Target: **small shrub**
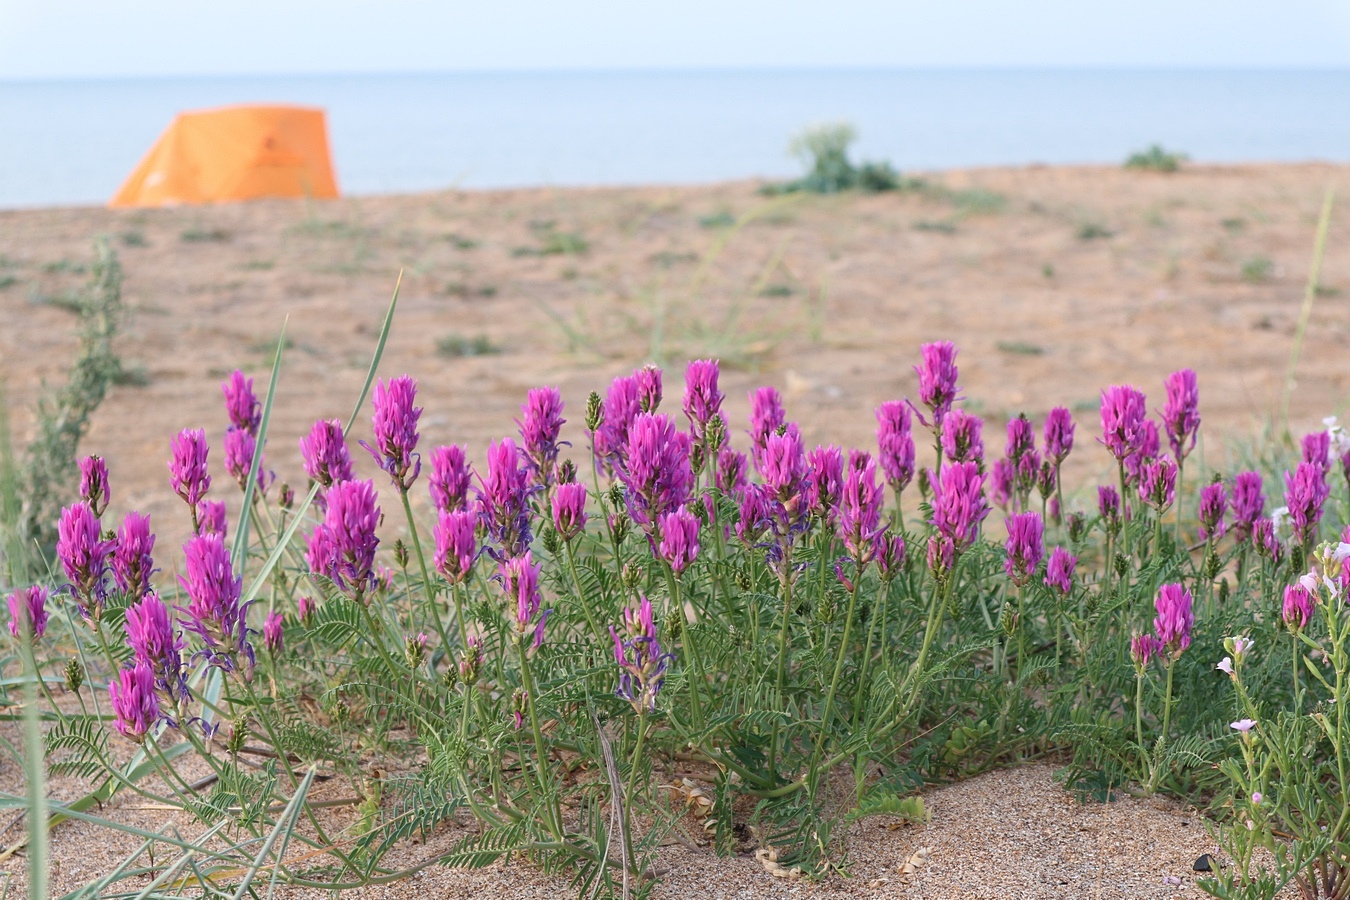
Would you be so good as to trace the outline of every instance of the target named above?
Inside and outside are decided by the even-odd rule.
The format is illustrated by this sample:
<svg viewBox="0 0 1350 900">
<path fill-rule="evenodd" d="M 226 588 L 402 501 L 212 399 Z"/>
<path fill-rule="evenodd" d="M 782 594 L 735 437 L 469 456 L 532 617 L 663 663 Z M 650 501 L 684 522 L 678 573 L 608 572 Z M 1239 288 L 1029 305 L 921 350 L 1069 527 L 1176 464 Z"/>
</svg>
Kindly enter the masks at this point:
<svg viewBox="0 0 1350 900">
<path fill-rule="evenodd" d="M 4 290 L 17 284 L 19 280 L 16 276 L 9 274 L 0 274 L 0 290 Z"/>
<path fill-rule="evenodd" d="M 477 248 L 480 244 L 477 240 L 454 233 L 447 233 L 443 238 L 457 249 L 466 250 Z"/>
<path fill-rule="evenodd" d="M 1077 236 L 1080 240 L 1091 240 L 1109 238 L 1114 236 L 1115 232 L 1103 224 L 1095 221 L 1088 221 L 1080 224 L 1076 232 Z"/>
<path fill-rule="evenodd" d="M 957 227 L 953 222 L 945 221 L 919 220 L 913 223 L 913 229 L 917 231 L 946 234 L 953 234 L 957 232 Z"/>
<path fill-rule="evenodd" d="M 759 296 L 770 298 L 779 298 L 792 296 L 795 292 L 794 286 L 783 283 L 774 283 L 764 286 L 759 292 Z"/>
<path fill-rule="evenodd" d="M 765 193 L 797 192 L 832 193 L 853 189 L 874 192 L 897 190 L 904 184 L 899 174 L 887 161 L 875 162 L 865 161 L 859 166 L 855 166 L 848 157 L 848 148 L 857 136 L 856 130 L 846 122 L 824 124 L 808 128 L 795 137 L 790 144 L 790 152 L 808 166 L 807 175 L 787 184 L 766 186 Z"/>
<path fill-rule="evenodd" d="M 67 259 L 63 259 L 44 264 L 41 268 L 44 273 L 53 274 L 61 273 L 72 274 L 84 274 L 89 270 L 85 264 Z"/>
<path fill-rule="evenodd" d="M 961 214 L 992 213 L 1000 211 L 1006 206 L 1006 198 L 999 193 L 982 188 L 974 188 L 951 192 L 948 197 Z"/>
<path fill-rule="evenodd" d="M 189 243 L 217 243 L 229 240 L 230 234 L 223 229 L 194 227 L 183 231 L 180 235 L 181 241 Z"/>
<path fill-rule="evenodd" d="M 143 232 L 136 229 L 123 231 L 119 236 L 122 244 L 127 247 L 139 248 L 147 246 L 147 241 Z"/>
<path fill-rule="evenodd" d="M 1125 168 L 1150 171 L 1165 172 L 1176 172 L 1188 158 L 1186 154 L 1166 151 L 1161 145 L 1154 144 L 1142 152 L 1131 153 L 1124 164 Z"/>
<path fill-rule="evenodd" d="M 1234 233 L 1243 231 L 1246 226 L 1246 220 L 1240 217 L 1230 217 L 1222 220 L 1221 225 L 1227 230 Z"/>
<path fill-rule="evenodd" d="M 1044 347 L 1033 343 L 1022 341 L 998 341 L 996 347 L 999 351 L 1015 355 L 1040 356 L 1046 352 Z"/>
<path fill-rule="evenodd" d="M 1269 258 L 1258 256 L 1245 261 L 1241 268 L 1241 278 L 1246 282 L 1255 284 L 1267 282 L 1273 274 L 1274 264 Z"/>
<path fill-rule="evenodd" d="M 469 337 L 457 334 L 450 334 L 437 341 L 436 348 L 438 355 L 448 358 L 472 357 L 498 354 L 502 351 L 485 335 L 480 335 Z"/>
<path fill-rule="evenodd" d="M 720 210 L 716 212 L 699 218 L 698 223 L 700 227 L 711 229 L 731 227 L 735 224 L 737 220 L 735 215 L 731 212 L 727 210 Z"/>
</svg>

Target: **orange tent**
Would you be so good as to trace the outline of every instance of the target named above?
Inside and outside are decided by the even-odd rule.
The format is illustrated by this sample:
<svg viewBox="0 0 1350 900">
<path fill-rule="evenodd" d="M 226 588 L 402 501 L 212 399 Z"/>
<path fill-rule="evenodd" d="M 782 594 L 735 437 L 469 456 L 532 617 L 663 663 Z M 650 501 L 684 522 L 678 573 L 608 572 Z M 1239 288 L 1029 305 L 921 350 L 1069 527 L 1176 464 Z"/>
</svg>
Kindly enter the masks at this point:
<svg viewBox="0 0 1350 900">
<path fill-rule="evenodd" d="M 266 197 L 337 198 L 338 192 L 330 159 L 323 109 L 283 106 L 236 106 L 179 114 L 108 203 L 113 207 L 147 207 L 243 200 Z"/>
</svg>

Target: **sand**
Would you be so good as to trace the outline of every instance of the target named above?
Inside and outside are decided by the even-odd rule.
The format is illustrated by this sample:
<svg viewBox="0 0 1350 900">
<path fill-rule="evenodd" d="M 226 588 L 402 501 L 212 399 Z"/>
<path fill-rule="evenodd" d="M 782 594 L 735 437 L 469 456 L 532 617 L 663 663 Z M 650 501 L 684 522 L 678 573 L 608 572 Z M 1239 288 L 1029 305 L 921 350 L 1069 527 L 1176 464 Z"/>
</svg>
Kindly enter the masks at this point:
<svg viewBox="0 0 1350 900">
<path fill-rule="evenodd" d="M 684 359 L 719 356 L 734 430 L 745 428 L 748 390 L 765 383 L 777 385 L 808 440 L 872 447 L 874 406 L 915 392 L 914 364 L 922 341 L 956 341 L 966 406 L 987 417 L 986 442 L 998 449 L 1007 417 L 1067 404 L 1081 426 L 1067 481 L 1072 495 L 1110 467 L 1094 441 L 1098 390 L 1111 383 L 1135 383 L 1160 407 L 1162 378 L 1183 365 L 1199 372 L 1206 464 L 1226 472 L 1280 404 L 1323 192 L 1346 181 L 1347 166 L 1187 166 L 1172 175 L 1093 167 L 992 169 L 931 174 L 932 190 L 887 195 L 767 198 L 750 182 L 694 187 L 461 192 L 147 211 L 72 209 L 0 211 L 0 367 L 18 444 L 27 443 L 42 386 L 61 383 L 74 352 L 73 316 L 49 300 L 81 285 L 95 235 L 108 234 L 123 263 L 128 316 L 116 348 L 141 383 L 116 386 L 93 418 L 83 449 L 107 457 L 113 480 L 112 517 L 133 508 L 150 514 L 160 537 L 158 560 L 167 573 L 187 528 L 183 506 L 167 490 L 168 439 L 181 427 L 205 427 L 212 438 L 216 495 L 238 502 L 221 465 L 221 380 L 238 366 L 264 386 L 283 321 L 288 341 L 266 459 L 281 481 L 304 484 L 296 444 L 315 418 L 349 415 L 398 274 L 403 272 L 399 311 L 380 373 L 419 378 L 423 446 L 459 441 L 481 460 L 488 440 L 512 433 L 524 392 L 540 383 L 560 386 L 569 405 L 569 437 L 584 449 L 578 424 L 586 393 L 649 360 L 667 364 L 667 404 L 677 406 Z M 1051 765 L 1014 768 L 929 792 L 930 825 L 888 831 L 875 819 L 858 824 L 848 838 L 854 878 L 810 886 L 773 880 L 753 858 L 718 860 L 705 850 L 666 848 L 661 863 L 671 870 L 656 896 L 1194 897 L 1189 862 L 1213 845 L 1199 816 L 1162 801 L 1079 806 L 1051 782 Z M 1350 217 L 1336 217 L 1288 412 L 1296 434 L 1345 409 L 1344 341 L 1350 330 Z M 431 868 L 408 884 L 356 892 L 367 896 L 558 896 L 568 891 L 517 862 L 472 875 Z M 63 825 L 54 836 L 64 887 L 74 887 L 112 857 L 92 856 L 85 826 Z M 899 885 L 896 867 L 920 845 L 934 852 L 910 886 Z M 1183 888 L 1163 886 L 1164 874 L 1186 878 Z M 408 848 L 408 860 L 435 848 Z"/>
</svg>

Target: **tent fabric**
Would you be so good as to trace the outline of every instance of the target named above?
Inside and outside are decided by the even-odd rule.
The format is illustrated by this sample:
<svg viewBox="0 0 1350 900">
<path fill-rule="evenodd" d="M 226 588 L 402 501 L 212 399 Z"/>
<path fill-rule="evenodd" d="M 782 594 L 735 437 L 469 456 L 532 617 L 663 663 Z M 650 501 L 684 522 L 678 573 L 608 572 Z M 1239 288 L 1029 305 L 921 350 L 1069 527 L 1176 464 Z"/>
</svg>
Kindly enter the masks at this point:
<svg viewBox="0 0 1350 900">
<path fill-rule="evenodd" d="M 235 106 L 225 108 L 179 113 L 108 204 L 112 207 L 149 207 L 222 202 L 271 197 L 337 198 L 338 192 L 329 153 L 324 110 L 290 106 Z"/>
</svg>

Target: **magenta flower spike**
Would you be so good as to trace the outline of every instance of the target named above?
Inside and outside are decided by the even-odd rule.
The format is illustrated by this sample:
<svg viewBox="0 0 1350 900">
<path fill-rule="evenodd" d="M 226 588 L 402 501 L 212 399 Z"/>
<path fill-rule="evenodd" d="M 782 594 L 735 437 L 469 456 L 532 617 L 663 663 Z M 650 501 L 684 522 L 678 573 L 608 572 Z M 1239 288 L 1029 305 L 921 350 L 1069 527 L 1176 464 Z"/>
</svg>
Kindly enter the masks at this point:
<svg viewBox="0 0 1350 900">
<path fill-rule="evenodd" d="M 317 610 L 318 604 L 316 600 L 306 595 L 301 595 L 297 601 L 297 616 L 301 622 L 307 626 L 311 623 L 312 618 Z"/>
<path fill-rule="evenodd" d="M 96 517 L 100 518 L 110 502 L 110 484 L 106 463 L 100 456 L 93 455 L 82 458 L 79 464 L 81 474 L 80 489 L 80 496 L 90 507 Z"/>
<path fill-rule="evenodd" d="M 1273 520 L 1269 517 L 1263 516 L 1253 521 L 1251 539 L 1253 547 L 1272 561 L 1277 564 L 1282 560 L 1284 549 L 1275 531 Z"/>
<path fill-rule="evenodd" d="M 1143 633 L 1134 635 L 1131 641 L 1131 657 L 1137 670 L 1141 671 L 1155 658 L 1160 657 L 1164 649 L 1164 645 L 1162 641 L 1150 633 Z"/>
<path fill-rule="evenodd" d="M 1160 441 L 1157 425 L 1152 419 L 1145 419 L 1142 425 L 1136 450 L 1125 459 L 1125 468 L 1128 478 L 1128 483 L 1137 487 L 1144 465 L 1159 458 L 1160 452 Z"/>
<path fill-rule="evenodd" d="M 1044 583 L 1055 591 L 1063 598 L 1067 598 L 1072 591 L 1077 558 L 1061 546 L 1056 546 L 1052 550 L 1047 563 L 1046 572 Z"/>
<path fill-rule="evenodd" d="M 1014 496 L 1017 475 L 1017 471 L 1011 460 L 1000 457 L 994 461 L 989 478 L 990 497 L 993 503 L 1002 509 L 1007 510 Z"/>
<path fill-rule="evenodd" d="M 906 544 L 902 534 L 889 534 L 883 527 L 883 532 L 878 538 L 877 543 L 876 562 L 882 579 L 888 581 L 900 574 L 903 570 L 906 554 Z"/>
<path fill-rule="evenodd" d="M 662 370 L 654 365 L 648 365 L 634 372 L 634 377 L 637 383 L 639 406 L 642 412 L 653 413 L 657 411 L 662 399 Z"/>
<path fill-rule="evenodd" d="M 1312 617 L 1314 606 L 1314 599 L 1306 587 L 1297 582 L 1286 587 L 1283 594 L 1282 613 L 1282 618 L 1287 627 L 1295 631 L 1306 628 Z"/>
<path fill-rule="evenodd" d="M 381 515 L 373 480 L 356 481 L 336 483 L 327 493 L 327 509 L 323 528 L 331 545 L 331 567 L 326 573 L 338 587 L 358 602 L 368 602 L 369 595 L 377 587 L 374 566 L 375 555 L 379 541 L 376 531 Z"/>
<path fill-rule="evenodd" d="M 1144 464 L 1141 469 L 1138 489 L 1141 499 L 1155 510 L 1160 515 L 1175 502 L 1175 493 L 1178 470 L 1177 465 L 1170 458 L 1164 457 Z"/>
<path fill-rule="evenodd" d="M 1194 622 L 1191 593 L 1178 583 L 1169 583 L 1161 587 L 1155 600 L 1155 607 L 1157 614 L 1154 621 L 1154 630 L 1159 641 L 1167 651 L 1176 656 L 1189 647 L 1191 640 L 1191 632 Z"/>
<path fill-rule="evenodd" d="M 530 632 L 532 624 L 534 633 L 533 648 L 537 649 L 542 645 L 545 625 L 549 610 L 540 615 L 542 601 L 538 581 L 540 567 L 532 561 L 530 552 L 526 551 L 523 555 L 507 560 L 500 565 L 498 578 L 509 600 L 515 600 L 515 619 L 517 631 L 522 636 Z"/>
<path fill-rule="evenodd" d="M 1235 478 L 1232 498 L 1233 526 L 1236 541 L 1240 543 L 1250 540 L 1255 522 L 1261 517 L 1264 510 L 1263 480 L 1260 474 L 1253 471 L 1239 473 Z"/>
<path fill-rule="evenodd" d="M 167 609 L 156 594 L 148 593 L 137 602 L 126 609 L 125 630 L 127 642 L 134 652 L 136 662 L 148 665 L 154 673 L 156 688 L 167 707 L 174 708 L 190 696 L 182 657 L 183 641 L 175 632 Z"/>
<path fill-rule="evenodd" d="M 111 566 L 118 589 L 134 600 L 144 596 L 149 589 L 149 580 L 154 568 L 152 553 L 156 536 L 151 532 L 149 517 L 133 511 L 127 514 L 118 532 L 115 548 L 112 553 Z"/>
<path fill-rule="evenodd" d="M 263 640 L 265 648 L 275 657 L 280 656 L 283 651 L 284 643 L 284 624 L 282 614 L 278 612 L 272 612 L 266 618 L 263 628 Z"/>
<path fill-rule="evenodd" d="M 1224 536 L 1226 528 L 1224 520 L 1228 505 L 1227 488 L 1220 482 L 1208 485 L 1201 490 L 1198 511 L 1198 517 L 1200 524 L 1199 535 L 1202 541 L 1219 540 Z"/>
<path fill-rule="evenodd" d="M 569 483 L 558 486 L 553 498 L 552 510 L 554 526 L 560 538 L 565 542 L 570 541 L 584 531 L 587 521 L 586 505 L 588 494 L 585 485 L 578 483 Z"/>
<path fill-rule="evenodd" d="M 941 440 L 944 455 L 952 462 L 975 462 L 982 467 L 984 463 L 984 448 L 982 438 L 982 419 L 959 408 L 951 409 L 945 420 Z"/>
<path fill-rule="evenodd" d="M 768 436 L 763 448 L 760 469 L 765 484 L 784 507 L 794 512 L 802 509 L 801 496 L 805 490 L 808 465 L 800 435 L 795 427 L 790 427 L 782 434 L 773 433 Z"/>
<path fill-rule="evenodd" d="M 687 365 L 683 409 L 690 423 L 691 434 L 696 442 L 702 442 L 709 424 L 715 416 L 719 415 L 724 396 L 718 387 L 720 368 L 718 360 L 693 360 Z"/>
<path fill-rule="evenodd" d="M 465 447 L 457 445 L 435 447 L 431 457 L 431 472 L 427 482 L 434 507 L 441 512 L 452 512 L 466 508 L 472 480 L 472 469 L 467 460 Z"/>
<path fill-rule="evenodd" d="M 1121 497 L 1114 487 L 1107 485 L 1098 485 L 1099 514 L 1103 521 L 1107 523 L 1108 527 L 1115 527 L 1119 523 L 1121 511 Z"/>
<path fill-rule="evenodd" d="M 622 467 L 628 442 L 629 430 L 633 421 L 642 412 L 637 379 L 629 376 L 615 378 L 607 393 L 603 407 L 603 419 L 594 439 L 595 462 L 598 468 L 612 475 L 616 469 Z"/>
<path fill-rule="evenodd" d="M 685 504 L 689 499 L 693 481 L 693 475 L 688 459 L 689 445 L 688 436 L 677 432 L 670 417 L 660 414 L 640 413 L 630 426 L 625 465 L 621 468 L 620 477 L 627 489 L 628 515 L 650 535 L 654 531 L 660 516 Z"/>
<path fill-rule="evenodd" d="M 915 447 L 912 434 L 912 424 L 910 410 L 907 404 L 898 400 L 885 402 L 875 410 L 877 425 L 876 431 L 879 448 L 879 462 L 886 481 L 892 492 L 898 495 L 909 485 L 915 475 Z"/>
<path fill-rule="evenodd" d="M 914 368 L 918 376 L 920 401 L 930 411 L 933 420 L 931 426 L 938 435 L 943 431 L 945 419 L 957 397 L 958 369 L 956 363 L 957 348 L 948 340 L 921 345 L 922 364 Z M 926 426 L 931 425 L 920 416 L 920 420 Z"/>
<path fill-rule="evenodd" d="M 1330 492 L 1323 473 L 1314 463 L 1300 462 L 1294 473 L 1285 472 L 1286 491 L 1285 500 L 1294 529 L 1295 540 L 1302 545 L 1315 538 L 1325 502 Z"/>
<path fill-rule="evenodd" d="M 353 467 L 342 424 L 338 419 L 315 421 L 308 436 L 300 440 L 300 447 L 304 468 L 308 476 L 321 486 L 327 488 L 338 482 L 351 480 L 354 476 Z"/>
<path fill-rule="evenodd" d="M 838 504 L 838 534 L 860 571 L 876 556 L 878 540 L 885 531 L 880 517 L 884 499 L 881 485 L 877 479 L 877 464 L 866 452 L 854 451 L 845 474 Z"/>
<path fill-rule="evenodd" d="M 1008 535 L 1005 545 L 1006 554 L 1005 571 L 1016 586 L 1021 588 L 1031 581 L 1043 556 L 1043 523 L 1040 515 L 1034 511 L 1008 516 L 1006 523 Z"/>
<path fill-rule="evenodd" d="M 375 446 L 360 443 L 390 477 L 393 485 L 401 491 L 407 491 L 419 475 L 421 466 L 420 457 L 415 451 L 419 436 L 418 423 L 422 409 L 414 405 L 416 397 L 416 382 L 410 375 L 403 375 L 385 382 L 378 380 L 373 395 L 374 411 L 372 421 Z"/>
<path fill-rule="evenodd" d="M 63 509 L 58 525 L 58 541 L 56 551 L 83 616 L 98 621 L 106 599 L 106 576 L 109 556 L 113 548 L 112 543 L 101 539 L 99 521 L 86 502 L 81 501 Z"/>
<path fill-rule="evenodd" d="M 261 405 L 253 391 L 253 379 L 245 377 L 240 370 L 235 370 L 227 381 L 222 383 L 222 387 L 227 413 L 233 428 L 247 432 L 256 437 L 257 431 L 261 421 Z"/>
<path fill-rule="evenodd" d="M 245 608 L 240 603 L 242 579 L 234 574 L 229 553 L 219 535 L 201 535 L 190 539 L 184 546 L 185 574 L 178 579 L 189 600 L 187 608 L 176 608 L 187 617 L 182 628 L 198 635 L 205 645 L 205 655 L 210 662 L 228 672 L 240 671 L 238 655 L 243 654 L 250 668 L 254 663 L 253 649 L 249 642 Z"/>
<path fill-rule="evenodd" d="M 1035 434 L 1031 421 L 1022 413 L 1008 422 L 1006 431 L 1007 435 L 1005 454 L 1009 459 L 1019 463 L 1027 455 L 1035 452 Z"/>
<path fill-rule="evenodd" d="M 806 506 L 812 516 L 832 527 L 834 523 L 842 486 L 844 462 L 842 450 L 836 446 L 818 446 L 809 454 L 807 462 Z"/>
<path fill-rule="evenodd" d="M 223 538 L 227 537 L 228 527 L 228 521 L 225 501 L 214 501 L 206 500 L 201 503 L 199 509 L 199 531 L 203 534 L 216 534 Z"/>
<path fill-rule="evenodd" d="M 723 447 L 719 453 L 716 480 L 717 487 L 727 495 L 737 495 L 748 483 L 748 460 L 745 454 L 728 447 Z"/>
<path fill-rule="evenodd" d="M 699 538 L 699 520 L 683 506 L 672 512 L 662 515 L 659 521 L 659 531 L 660 535 L 659 554 L 671 567 L 678 578 L 697 557 L 700 549 Z"/>
<path fill-rule="evenodd" d="M 644 596 L 638 609 L 625 608 L 623 612 L 623 636 L 611 625 L 610 630 L 614 643 L 615 660 L 620 669 L 620 680 L 616 695 L 628 702 L 639 715 L 656 710 L 657 697 L 662 687 L 666 668 L 673 655 L 663 651 L 658 640 L 650 601 Z"/>
<path fill-rule="evenodd" d="M 122 734 L 138 743 L 142 742 L 160 717 L 159 703 L 155 691 L 154 674 L 149 666 L 144 663 L 138 663 L 129 669 L 122 669 L 109 684 L 109 692 L 117 730 Z"/>
<path fill-rule="evenodd" d="M 223 439 L 226 469 L 242 490 L 246 490 L 248 477 L 256 450 L 256 440 L 251 433 L 241 430 L 229 430 Z M 257 483 L 258 489 L 265 492 L 270 482 L 263 467 L 264 462 L 260 459 L 257 475 Z"/>
<path fill-rule="evenodd" d="M 42 638 L 49 618 L 45 607 L 50 595 L 47 588 L 41 585 L 34 585 L 29 587 L 18 589 L 8 595 L 8 605 L 11 619 L 9 627 L 12 637 L 19 638 L 25 630 L 31 629 L 32 639 Z"/>
<path fill-rule="evenodd" d="M 738 538 L 747 545 L 755 544 L 762 538 L 772 522 L 770 507 L 771 496 L 767 487 L 755 484 L 747 484 L 742 491 L 738 506 L 738 518 L 735 531 Z"/>
<path fill-rule="evenodd" d="M 1073 448 L 1075 425 L 1069 410 L 1063 407 L 1055 407 L 1048 414 L 1044 428 L 1044 436 L 1045 456 L 1057 467 L 1061 465 Z"/>
<path fill-rule="evenodd" d="M 940 534 L 948 538 L 958 554 L 974 541 L 980 525 L 989 512 L 983 493 L 984 476 L 980 474 L 975 463 L 965 462 L 945 466 L 940 476 L 930 472 L 930 481 L 934 490 L 932 523 Z"/>
<path fill-rule="evenodd" d="M 436 570 L 452 584 L 463 583 L 471 577 L 478 553 L 475 531 L 477 516 L 470 510 L 459 510 L 452 512 L 440 512 L 434 532 L 435 546 L 434 563 Z"/>
<path fill-rule="evenodd" d="M 195 526 L 198 506 L 210 487 L 211 482 L 207 461 L 209 446 L 203 429 L 184 429 L 171 442 L 172 457 L 168 463 L 171 475 L 171 487 L 192 508 Z"/>
<path fill-rule="evenodd" d="M 781 398 L 777 390 L 769 386 L 762 386 L 750 394 L 751 410 L 751 425 L 749 434 L 752 442 L 752 457 L 758 469 L 761 465 L 762 455 L 770 435 L 774 434 L 785 424 L 786 418 Z"/>
<path fill-rule="evenodd" d="M 933 534 L 929 539 L 926 558 L 927 566 L 937 580 L 941 581 L 951 572 L 955 565 L 956 553 L 955 544 L 951 538 L 942 534 Z"/>
<path fill-rule="evenodd" d="M 533 476 L 534 483 L 546 490 L 553 485 L 559 450 L 559 435 L 565 420 L 562 415 L 564 404 L 560 391 L 552 387 L 541 387 L 530 390 L 522 407 L 522 417 L 518 422 L 524 457 Z"/>
<path fill-rule="evenodd" d="M 1101 416 L 1102 436 L 1100 440 L 1118 461 L 1122 462 L 1137 450 L 1141 441 L 1146 415 L 1146 399 L 1144 394 L 1131 386 L 1111 386 L 1102 391 Z"/>
<path fill-rule="evenodd" d="M 1173 454 L 1177 460 L 1183 461 L 1196 444 L 1200 419 L 1198 408 L 1198 385 L 1196 373 L 1188 368 L 1170 374 L 1165 380 L 1165 386 L 1167 398 L 1163 414 L 1164 423 Z"/>
<path fill-rule="evenodd" d="M 1328 471 L 1330 466 L 1330 434 L 1326 431 L 1319 431 L 1305 435 L 1301 442 L 1302 460 L 1316 465 L 1325 475 Z"/>
<path fill-rule="evenodd" d="M 498 443 L 490 443 L 487 456 L 487 474 L 485 478 L 480 477 L 481 486 L 478 492 L 478 512 L 490 535 L 497 545 L 497 549 L 489 551 L 497 560 L 520 555 L 527 550 L 532 539 L 529 515 L 529 500 L 531 493 L 529 470 L 514 442 L 507 438 Z"/>
</svg>

